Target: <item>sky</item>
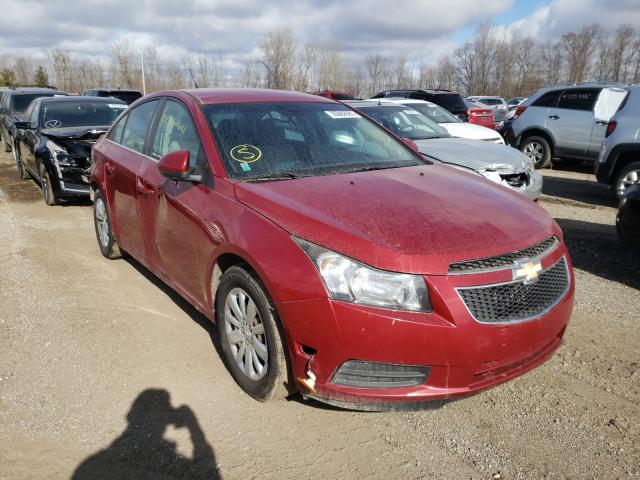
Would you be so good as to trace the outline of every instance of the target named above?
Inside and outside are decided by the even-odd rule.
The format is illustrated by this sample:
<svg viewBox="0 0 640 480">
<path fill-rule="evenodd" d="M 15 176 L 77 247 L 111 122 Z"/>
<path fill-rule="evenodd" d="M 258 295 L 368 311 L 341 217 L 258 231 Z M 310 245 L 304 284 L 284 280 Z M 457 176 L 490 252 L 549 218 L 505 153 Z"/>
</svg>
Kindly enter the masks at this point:
<svg viewBox="0 0 640 480">
<path fill-rule="evenodd" d="M 471 36 L 479 23 L 489 21 L 503 35 L 530 35 L 538 40 L 557 39 L 565 32 L 578 30 L 584 25 L 598 21 L 605 29 L 614 30 L 620 23 L 629 23 L 640 28 L 640 0 L 350 0 L 150 0 L 0 0 L 0 54 L 46 58 L 47 52 L 54 47 L 65 48 L 78 57 L 108 58 L 112 42 L 126 39 L 133 48 L 156 47 L 161 58 L 179 58 L 188 53 L 215 55 L 224 65 L 238 66 L 246 59 L 257 58 L 261 41 L 267 32 L 288 26 L 301 43 L 322 41 L 338 43 L 351 58 L 362 58 L 370 54 L 402 55 L 416 63 L 426 65 L 435 63 L 441 55 L 450 53 Z"/>
</svg>

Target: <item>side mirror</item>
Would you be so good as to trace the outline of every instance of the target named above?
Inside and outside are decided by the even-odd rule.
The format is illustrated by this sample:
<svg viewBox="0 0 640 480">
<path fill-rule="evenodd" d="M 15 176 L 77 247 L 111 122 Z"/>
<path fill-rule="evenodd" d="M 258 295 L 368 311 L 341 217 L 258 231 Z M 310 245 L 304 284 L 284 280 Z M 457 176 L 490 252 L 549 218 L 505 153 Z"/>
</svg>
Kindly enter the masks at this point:
<svg viewBox="0 0 640 480">
<path fill-rule="evenodd" d="M 32 127 L 31 123 L 26 121 L 17 121 L 12 124 L 16 127 L 15 128 L 20 130 L 31 129 Z"/>
<path fill-rule="evenodd" d="M 417 153 L 421 153 L 419 151 L 419 148 L 415 142 L 410 139 L 403 137 L 401 137 L 401 139 L 406 146 L 407 146 L 412 150 Z"/>
<path fill-rule="evenodd" d="M 200 183 L 202 180 L 202 175 L 191 175 L 192 169 L 189 168 L 190 152 L 187 150 L 179 150 L 169 153 L 161 158 L 158 164 L 158 167 L 163 176 L 176 181 L 188 181 Z"/>
</svg>

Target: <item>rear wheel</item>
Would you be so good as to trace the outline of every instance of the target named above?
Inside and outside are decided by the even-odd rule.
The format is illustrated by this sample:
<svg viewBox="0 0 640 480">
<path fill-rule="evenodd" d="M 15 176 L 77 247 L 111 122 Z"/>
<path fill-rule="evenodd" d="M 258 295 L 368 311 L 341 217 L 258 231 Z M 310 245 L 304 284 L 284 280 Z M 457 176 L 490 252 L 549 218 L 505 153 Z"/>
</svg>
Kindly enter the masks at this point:
<svg viewBox="0 0 640 480">
<path fill-rule="evenodd" d="M 43 194 L 43 198 L 46 204 L 50 206 L 56 205 L 57 201 L 57 198 L 53 189 L 49 173 L 43 165 L 40 168 L 40 178 L 41 186 Z"/>
<path fill-rule="evenodd" d="M 227 366 L 238 385 L 248 394 L 259 401 L 285 398 L 290 392 L 291 384 L 289 380 L 285 341 L 280 328 L 276 311 L 266 291 L 254 273 L 242 266 L 231 266 L 222 277 L 216 295 L 216 321 L 221 345 Z"/>
<path fill-rule="evenodd" d="M 522 143 L 520 149 L 525 155 L 532 159 L 536 168 L 547 168 L 551 163 L 551 149 L 549 144 L 545 138 L 537 136 L 528 136 Z"/>
<path fill-rule="evenodd" d="M 618 198 L 621 199 L 626 189 L 640 180 L 640 161 L 638 162 L 633 162 L 623 167 L 617 175 L 614 187 L 615 192 Z"/>
<path fill-rule="evenodd" d="M 121 258 L 122 254 L 113 233 L 112 223 L 107 204 L 101 192 L 98 189 L 95 194 L 93 211 L 94 213 L 94 223 L 96 235 L 100 250 L 104 257 L 111 259 Z"/>
</svg>

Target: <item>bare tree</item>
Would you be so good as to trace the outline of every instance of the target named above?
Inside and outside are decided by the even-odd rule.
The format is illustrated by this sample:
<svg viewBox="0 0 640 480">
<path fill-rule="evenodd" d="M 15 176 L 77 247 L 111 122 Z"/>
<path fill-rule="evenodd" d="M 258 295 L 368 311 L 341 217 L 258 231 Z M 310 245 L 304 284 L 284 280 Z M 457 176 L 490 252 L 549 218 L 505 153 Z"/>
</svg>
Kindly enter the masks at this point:
<svg viewBox="0 0 640 480">
<path fill-rule="evenodd" d="M 562 36 L 562 44 L 568 71 L 567 76 L 568 82 L 573 83 L 583 82 L 588 78 L 590 71 L 590 62 L 599 37 L 602 33 L 602 28 L 596 23 L 583 27 L 579 33 L 570 32 Z"/>
<path fill-rule="evenodd" d="M 622 24 L 616 31 L 612 42 L 611 53 L 611 80 L 616 81 L 625 81 L 628 74 L 632 55 L 632 49 L 634 38 L 634 29 L 628 24 Z"/>
<path fill-rule="evenodd" d="M 561 82 L 562 78 L 563 57 L 561 51 L 561 46 L 560 42 L 553 43 L 548 41 L 540 46 L 540 57 L 543 83 L 548 84 L 556 84 Z"/>
<path fill-rule="evenodd" d="M 25 85 L 30 84 L 34 74 L 34 65 L 32 59 L 23 57 L 17 57 L 14 61 L 13 70 L 15 74 L 17 84 Z"/>
<path fill-rule="evenodd" d="M 261 75 L 260 68 L 261 63 L 257 62 L 258 61 L 247 60 L 244 64 L 242 75 L 239 82 L 240 86 L 244 88 L 258 88 L 263 86 L 263 80 Z"/>
<path fill-rule="evenodd" d="M 287 90 L 293 88 L 293 74 L 295 62 L 296 48 L 296 41 L 290 29 L 286 28 L 268 33 L 261 47 L 262 51 L 262 58 L 261 62 L 266 71 L 266 87 L 270 88 Z"/>
<path fill-rule="evenodd" d="M 72 82 L 72 60 L 69 52 L 60 48 L 56 48 L 51 51 L 49 55 L 49 60 L 54 76 L 56 86 L 67 92 L 74 92 Z"/>
<path fill-rule="evenodd" d="M 364 61 L 364 64 L 368 77 L 369 84 L 368 89 L 370 93 L 376 93 L 382 90 L 389 89 L 391 88 L 392 76 L 392 71 L 389 59 L 381 54 L 367 56 Z"/>
</svg>

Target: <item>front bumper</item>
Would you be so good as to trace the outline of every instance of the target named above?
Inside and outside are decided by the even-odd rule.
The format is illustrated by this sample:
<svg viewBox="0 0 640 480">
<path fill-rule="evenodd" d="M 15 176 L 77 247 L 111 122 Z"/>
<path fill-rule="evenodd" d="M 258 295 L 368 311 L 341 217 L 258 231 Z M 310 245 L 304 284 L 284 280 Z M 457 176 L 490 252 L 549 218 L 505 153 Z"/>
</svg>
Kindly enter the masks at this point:
<svg viewBox="0 0 640 480">
<path fill-rule="evenodd" d="M 569 256 L 563 244 L 542 260 L 544 269 L 565 257 L 569 273 L 569 288 L 556 305 L 544 314 L 531 320 L 497 325 L 480 324 L 473 318 L 456 292 L 455 287 L 492 284 L 505 281 L 511 270 L 464 275 L 426 276 L 433 313 L 417 313 L 379 309 L 324 299 L 278 303 L 277 308 L 284 325 L 291 353 L 293 373 L 303 394 L 321 401 L 345 407 L 368 410 L 413 409 L 428 406 L 428 401 L 443 400 L 468 395 L 510 380 L 545 362 L 560 345 L 573 308 L 574 281 Z M 334 376 L 342 364 L 350 360 L 398 365 L 429 366 L 430 370 L 425 383 L 416 386 L 387 388 L 357 388 L 333 383 Z M 307 389 L 299 380 L 307 377 L 307 368 L 316 376 L 314 391 Z"/>
</svg>

